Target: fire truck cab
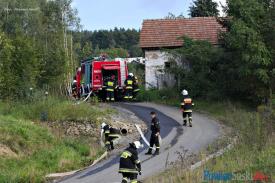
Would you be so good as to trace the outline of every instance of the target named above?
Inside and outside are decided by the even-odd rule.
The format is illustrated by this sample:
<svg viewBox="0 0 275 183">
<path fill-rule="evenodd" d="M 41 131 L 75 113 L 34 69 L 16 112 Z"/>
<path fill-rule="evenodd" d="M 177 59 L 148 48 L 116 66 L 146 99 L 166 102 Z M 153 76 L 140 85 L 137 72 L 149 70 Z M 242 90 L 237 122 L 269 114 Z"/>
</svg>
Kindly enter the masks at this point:
<svg viewBox="0 0 275 183">
<path fill-rule="evenodd" d="M 112 60 L 97 60 L 91 59 L 93 60 L 86 60 L 81 62 L 81 71 L 77 73 L 76 78 L 81 78 L 77 80 L 77 85 L 80 86 L 80 91 L 84 84 L 84 88 L 81 90 L 86 92 L 87 95 L 87 91 L 91 91 L 100 98 L 104 100 L 106 95 L 105 84 L 108 79 L 113 75 L 115 76 L 115 85 L 117 86 L 115 90 L 115 96 L 116 100 L 120 100 L 123 98 L 124 86 L 124 82 L 126 79 L 128 75 L 128 69 L 127 64 L 125 60 L 118 59 Z"/>
</svg>

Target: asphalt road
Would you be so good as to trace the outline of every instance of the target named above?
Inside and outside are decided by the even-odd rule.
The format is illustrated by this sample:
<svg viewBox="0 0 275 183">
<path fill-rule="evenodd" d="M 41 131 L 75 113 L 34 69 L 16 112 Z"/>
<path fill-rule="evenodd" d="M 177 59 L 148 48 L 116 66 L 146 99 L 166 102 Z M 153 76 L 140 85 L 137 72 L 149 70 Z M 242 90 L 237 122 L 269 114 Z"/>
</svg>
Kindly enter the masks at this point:
<svg viewBox="0 0 275 183">
<path fill-rule="evenodd" d="M 142 120 L 149 124 L 150 120 L 150 116 L 149 113 L 154 110 L 158 113 L 159 120 L 160 118 L 162 142 L 160 153 L 158 156 L 148 156 L 144 155 L 148 147 L 145 146 L 140 152 L 139 157 L 142 163 L 142 175 L 138 177 L 140 179 L 159 173 L 167 168 L 167 164 L 176 161 L 178 158 L 176 152 L 181 152 L 183 148 L 188 150 L 189 153 L 196 153 L 219 137 L 220 133 L 220 127 L 216 122 L 204 115 L 193 113 L 193 127 L 183 127 L 181 113 L 179 109 L 172 107 L 147 103 L 128 104 L 116 104 L 127 109 L 135 113 Z M 101 162 L 92 167 L 77 173 L 61 181 L 61 182 L 66 183 L 116 183 L 121 182 L 121 174 L 118 174 L 119 160 L 119 155 L 111 155 L 108 159 Z M 146 136 L 148 140 L 151 133 L 146 133 Z"/>
</svg>

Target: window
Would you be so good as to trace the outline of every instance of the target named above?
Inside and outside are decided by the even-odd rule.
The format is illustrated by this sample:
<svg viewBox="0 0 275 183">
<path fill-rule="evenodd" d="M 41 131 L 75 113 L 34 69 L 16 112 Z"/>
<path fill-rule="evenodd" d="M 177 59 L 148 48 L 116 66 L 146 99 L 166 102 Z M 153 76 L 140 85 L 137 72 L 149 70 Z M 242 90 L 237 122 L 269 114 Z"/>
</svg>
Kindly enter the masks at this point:
<svg viewBox="0 0 275 183">
<path fill-rule="evenodd" d="M 171 68 L 171 62 L 165 62 L 165 69 L 167 69 Z"/>
</svg>

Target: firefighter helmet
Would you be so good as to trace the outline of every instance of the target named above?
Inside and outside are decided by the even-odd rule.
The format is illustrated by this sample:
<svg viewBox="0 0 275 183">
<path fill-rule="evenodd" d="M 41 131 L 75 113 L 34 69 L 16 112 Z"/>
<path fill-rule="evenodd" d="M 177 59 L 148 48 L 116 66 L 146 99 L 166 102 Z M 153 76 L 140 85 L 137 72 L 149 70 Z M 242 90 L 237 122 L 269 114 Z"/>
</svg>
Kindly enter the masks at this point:
<svg viewBox="0 0 275 183">
<path fill-rule="evenodd" d="M 77 83 L 76 79 L 75 81 L 74 79 L 73 83 Z"/>
<path fill-rule="evenodd" d="M 183 90 L 182 93 L 183 97 L 184 96 L 188 95 L 188 91 L 187 90 Z"/>
<path fill-rule="evenodd" d="M 138 149 L 143 147 L 143 144 L 140 143 L 140 141 L 137 141 L 133 142 L 133 145 Z"/>
<path fill-rule="evenodd" d="M 129 76 L 133 77 L 135 75 L 133 73 L 129 73 Z"/>
</svg>

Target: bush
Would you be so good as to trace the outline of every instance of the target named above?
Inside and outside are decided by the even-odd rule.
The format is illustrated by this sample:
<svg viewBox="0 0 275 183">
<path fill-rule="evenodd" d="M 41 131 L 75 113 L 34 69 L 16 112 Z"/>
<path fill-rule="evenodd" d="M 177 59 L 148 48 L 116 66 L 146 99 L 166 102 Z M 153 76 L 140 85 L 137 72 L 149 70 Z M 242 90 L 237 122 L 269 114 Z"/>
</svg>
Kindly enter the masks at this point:
<svg viewBox="0 0 275 183">
<path fill-rule="evenodd" d="M 145 90 L 145 89 L 143 86 L 138 94 L 137 99 L 138 101 L 155 102 L 172 105 L 179 106 L 181 101 L 180 91 L 179 93 L 177 90 L 168 88 L 168 89 L 159 90 L 155 89 Z"/>
</svg>

